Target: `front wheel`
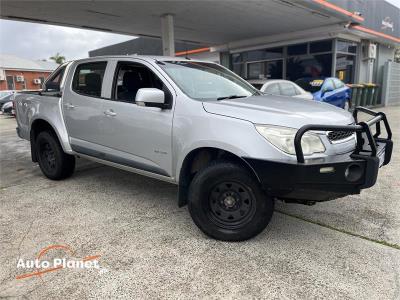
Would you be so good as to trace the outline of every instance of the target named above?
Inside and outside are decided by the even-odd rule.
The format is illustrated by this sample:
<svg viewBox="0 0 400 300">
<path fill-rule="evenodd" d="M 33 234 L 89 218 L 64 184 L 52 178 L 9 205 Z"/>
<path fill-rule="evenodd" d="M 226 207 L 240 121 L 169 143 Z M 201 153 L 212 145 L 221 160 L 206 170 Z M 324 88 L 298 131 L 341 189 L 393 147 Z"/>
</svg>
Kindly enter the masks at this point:
<svg viewBox="0 0 400 300">
<path fill-rule="evenodd" d="M 196 174 L 190 186 L 189 195 L 189 210 L 192 218 L 195 223 L 204 233 L 213 238 L 226 241 L 241 241 L 249 239 L 262 232 L 269 222 L 272 216 L 274 208 L 274 202 L 272 198 L 265 195 L 258 182 L 246 169 L 229 162 L 214 162 Z"/>
</svg>

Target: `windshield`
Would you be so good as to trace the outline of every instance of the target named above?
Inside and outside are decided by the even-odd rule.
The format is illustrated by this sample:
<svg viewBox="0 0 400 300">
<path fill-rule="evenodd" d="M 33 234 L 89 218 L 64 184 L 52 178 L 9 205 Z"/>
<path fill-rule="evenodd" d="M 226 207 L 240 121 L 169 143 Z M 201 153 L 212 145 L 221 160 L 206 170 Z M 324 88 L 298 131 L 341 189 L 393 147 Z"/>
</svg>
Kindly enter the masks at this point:
<svg viewBox="0 0 400 300">
<path fill-rule="evenodd" d="M 318 92 L 321 88 L 324 82 L 324 79 L 320 78 L 302 78 L 297 80 L 296 79 L 295 83 L 305 90 L 311 93 L 313 93 Z"/>
<path fill-rule="evenodd" d="M 220 100 L 230 98 L 238 98 L 262 94 L 248 83 L 232 72 L 219 65 L 212 63 L 184 61 L 164 61 L 162 62 L 158 62 L 161 67 L 179 87 L 185 94 L 194 99 L 203 101 L 212 100 Z"/>
</svg>

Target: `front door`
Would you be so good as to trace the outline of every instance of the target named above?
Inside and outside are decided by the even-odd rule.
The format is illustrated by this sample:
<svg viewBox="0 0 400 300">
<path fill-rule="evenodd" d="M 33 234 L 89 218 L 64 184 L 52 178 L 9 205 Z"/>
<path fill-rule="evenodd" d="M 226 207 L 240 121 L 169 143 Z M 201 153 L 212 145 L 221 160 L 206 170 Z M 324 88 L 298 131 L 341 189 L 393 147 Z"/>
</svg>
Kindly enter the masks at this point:
<svg viewBox="0 0 400 300">
<path fill-rule="evenodd" d="M 172 88 L 165 79 L 161 79 L 157 70 L 149 64 L 138 60 L 137 62 L 127 61 L 119 61 L 116 65 L 111 98 L 109 101 L 104 101 L 103 110 L 103 123 L 104 145 L 114 152 L 116 162 L 160 175 L 167 176 L 171 176 L 172 172 L 172 140 L 171 142 L 172 131 L 173 109 L 164 109 L 140 106 L 135 103 L 136 92 L 141 88 L 157 88 L 164 91 L 165 95 L 166 101 L 172 103 L 174 92 Z"/>
</svg>

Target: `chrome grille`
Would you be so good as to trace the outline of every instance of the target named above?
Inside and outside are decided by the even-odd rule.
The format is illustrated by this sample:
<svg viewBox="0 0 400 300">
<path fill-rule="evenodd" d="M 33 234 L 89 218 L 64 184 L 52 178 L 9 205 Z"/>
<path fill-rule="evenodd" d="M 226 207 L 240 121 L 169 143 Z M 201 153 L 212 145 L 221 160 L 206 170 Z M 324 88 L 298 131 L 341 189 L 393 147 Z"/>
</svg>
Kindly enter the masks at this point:
<svg viewBox="0 0 400 300">
<path fill-rule="evenodd" d="M 328 139 L 332 142 L 337 142 L 348 138 L 354 134 L 354 132 L 348 131 L 331 131 L 327 133 Z"/>
</svg>

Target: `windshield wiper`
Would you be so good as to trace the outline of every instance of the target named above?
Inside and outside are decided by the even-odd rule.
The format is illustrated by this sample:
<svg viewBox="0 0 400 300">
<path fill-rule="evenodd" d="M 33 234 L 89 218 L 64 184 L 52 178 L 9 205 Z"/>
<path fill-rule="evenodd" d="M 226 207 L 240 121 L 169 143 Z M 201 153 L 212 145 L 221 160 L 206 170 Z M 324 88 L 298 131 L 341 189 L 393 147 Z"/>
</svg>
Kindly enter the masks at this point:
<svg viewBox="0 0 400 300">
<path fill-rule="evenodd" d="M 241 95 L 243 96 L 237 95 L 229 95 L 231 96 L 220 97 L 216 99 L 218 100 L 233 99 L 240 98 L 244 98 L 248 96 L 245 96 Z"/>
</svg>

